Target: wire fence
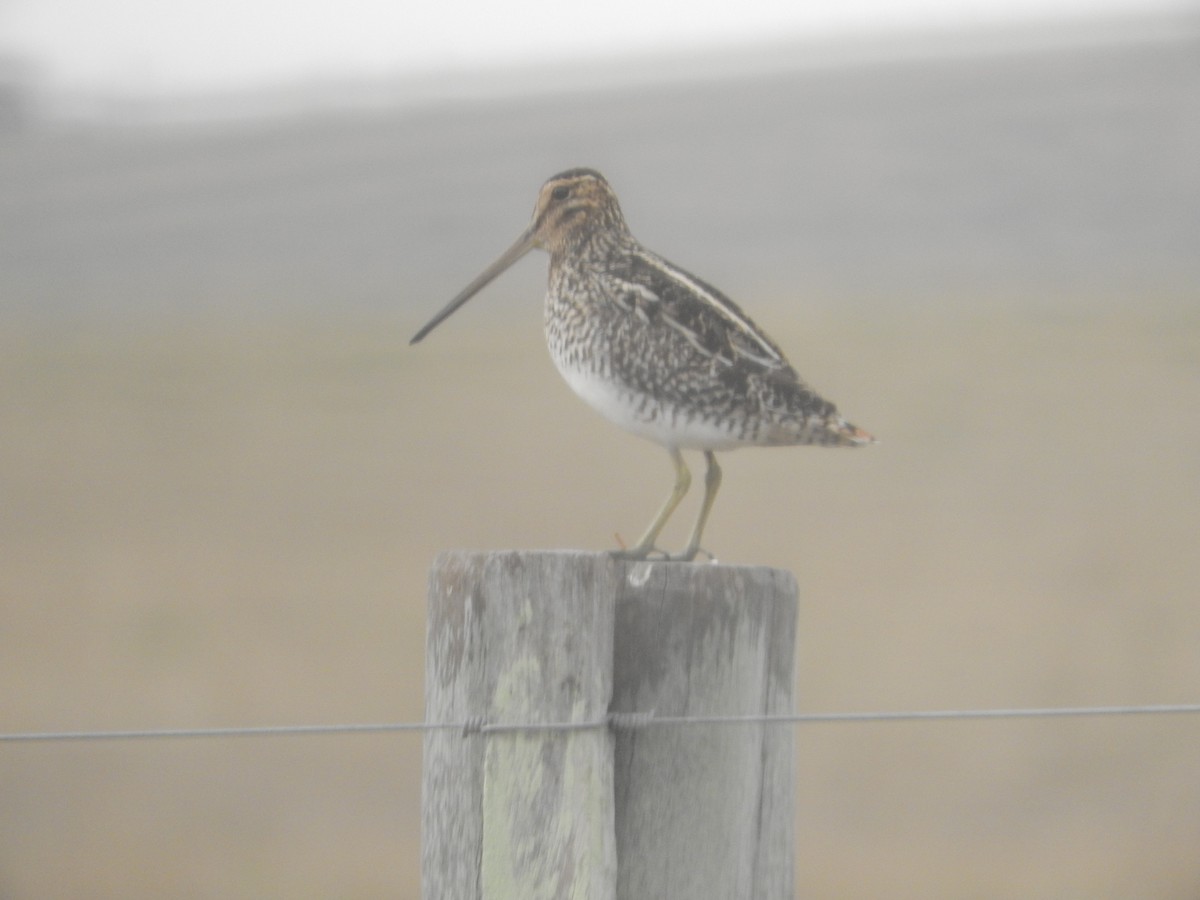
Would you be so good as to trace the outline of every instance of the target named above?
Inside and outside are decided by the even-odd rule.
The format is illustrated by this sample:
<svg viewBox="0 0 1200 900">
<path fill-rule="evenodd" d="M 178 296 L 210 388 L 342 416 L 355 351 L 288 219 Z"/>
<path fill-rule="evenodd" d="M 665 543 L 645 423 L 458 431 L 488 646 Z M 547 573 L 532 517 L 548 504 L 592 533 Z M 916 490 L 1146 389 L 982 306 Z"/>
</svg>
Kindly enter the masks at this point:
<svg viewBox="0 0 1200 900">
<path fill-rule="evenodd" d="M 705 725 L 790 725 L 948 720 L 952 721 L 1045 718 L 1070 718 L 1200 714 L 1200 703 L 1117 706 L 1024 708 L 808 713 L 764 715 L 660 716 L 653 712 L 611 713 L 601 718 L 574 722 L 490 722 L 482 717 L 442 723 L 412 722 L 121 730 L 0 733 L 0 743 L 101 741 L 255 737 L 281 737 L 409 732 L 457 731 L 465 736 L 512 733 L 564 732 L 611 728 L 620 730 Z"/>
</svg>

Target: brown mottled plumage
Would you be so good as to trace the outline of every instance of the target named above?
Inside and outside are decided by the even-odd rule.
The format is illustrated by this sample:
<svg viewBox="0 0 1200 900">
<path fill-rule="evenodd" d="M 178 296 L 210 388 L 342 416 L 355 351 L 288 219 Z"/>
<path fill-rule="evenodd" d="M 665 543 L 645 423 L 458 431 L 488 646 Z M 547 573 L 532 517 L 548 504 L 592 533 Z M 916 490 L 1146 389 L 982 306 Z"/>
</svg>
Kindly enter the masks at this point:
<svg viewBox="0 0 1200 900">
<path fill-rule="evenodd" d="M 618 555 L 642 559 L 657 551 L 656 538 L 691 484 L 680 449 L 702 449 L 707 460 L 706 495 L 686 548 L 672 559 L 693 560 L 722 475 L 713 452 L 747 446 L 806 444 L 856 446 L 875 442 L 871 435 L 845 421 L 834 406 L 807 387 L 778 348 L 731 300 L 709 285 L 641 246 L 629 232 L 614 192 L 600 173 L 579 167 L 554 176 L 542 186 L 531 224 L 516 242 L 411 339 L 414 344 L 535 246 L 550 252 L 549 287 L 545 304 L 545 327 L 550 352 L 561 374 L 579 395 L 617 425 L 666 447 L 677 470 L 674 490 L 639 543 Z"/>
</svg>

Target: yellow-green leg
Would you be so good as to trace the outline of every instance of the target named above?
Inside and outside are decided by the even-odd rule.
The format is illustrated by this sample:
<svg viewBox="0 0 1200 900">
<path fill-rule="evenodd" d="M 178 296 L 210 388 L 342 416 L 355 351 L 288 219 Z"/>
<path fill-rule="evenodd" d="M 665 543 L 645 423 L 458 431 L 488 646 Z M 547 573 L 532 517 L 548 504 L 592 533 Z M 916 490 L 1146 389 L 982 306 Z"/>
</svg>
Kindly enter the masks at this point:
<svg viewBox="0 0 1200 900">
<path fill-rule="evenodd" d="M 687 544 L 682 553 L 677 557 L 671 558 L 689 561 L 693 560 L 701 550 L 700 545 L 701 536 L 711 510 L 722 479 L 722 472 L 712 451 L 705 451 L 704 455 L 707 463 L 705 482 L 705 493 L 699 514 Z"/>
<path fill-rule="evenodd" d="M 613 551 L 616 557 L 629 559 L 645 559 L 656 550 L 656 540 L 668 520 L 688 491 L 691 481 L 691 475 L 679 450 L 675 448 L 668 448 L 675 470 L 676 479 L 672 492 L 663 505 L 644 535 L 634 547 L 625 550 Z"/>
</svg>

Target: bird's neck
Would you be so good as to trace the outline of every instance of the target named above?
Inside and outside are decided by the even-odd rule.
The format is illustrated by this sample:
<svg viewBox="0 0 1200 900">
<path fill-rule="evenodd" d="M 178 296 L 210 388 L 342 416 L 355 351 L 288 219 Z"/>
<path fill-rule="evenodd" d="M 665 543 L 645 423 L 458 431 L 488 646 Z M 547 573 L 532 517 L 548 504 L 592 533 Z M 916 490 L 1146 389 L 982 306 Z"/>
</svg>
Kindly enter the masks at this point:
<svg viewBox="0 0 1200 900">
<path fill-rule="evenodd" d="M 605 268 L 613 258 L 628 254 L 637 245 L 632 236 L 621 222 L 621 227 L 598 229 L 582 229 L 551 251 L 552 266 L 567 266 L 587 268 Z"/>
</svg>

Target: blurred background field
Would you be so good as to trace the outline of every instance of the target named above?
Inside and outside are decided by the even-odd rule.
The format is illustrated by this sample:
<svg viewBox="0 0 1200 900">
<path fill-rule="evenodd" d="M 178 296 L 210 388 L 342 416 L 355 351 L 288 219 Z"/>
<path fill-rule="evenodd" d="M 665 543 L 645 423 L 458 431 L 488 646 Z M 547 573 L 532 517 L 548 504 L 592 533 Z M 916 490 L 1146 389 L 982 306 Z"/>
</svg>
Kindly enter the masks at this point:
<svg viewBox="0 0 1200 900">
<path fill-rule="evenodd" d="M 805 48 L 773 47 L 770 58 L 726 57 L 717 78 L 685 59 L 676 75 L 549 88 L 460 90 L 455 98 L 323 105 L 309 112 L 166 124 L 152 116 L 31 123 L 0 138 L 0 732 L 421 720 L 425 570 L 440 548 L 610 547 L 637 534 L 670 486 L 665 454 L 609 426 L 576 400 L 552 369 L 539 332 L 545 258 L 530 257 L 415 349 L 406 338 L 522 229 L 542 179 L 570 165 L 595 165 L 611 179 L 639 239 L 728 292 L 784 347 L 800 372 L 883 442 L 859 453 L 790 449 L 733 453 L 706 541 L 723 561 L 788 567 L 801 584 L 798 695 L 806 712 L 1200 702 L 1200 66 L 1193 25 L 1178 18 L 1107 29 L 1102 38 L 870 53 L 806 64 Z M 1194 898 L 1200 895 L 1200 717 L 803 726 L 799 731 L 798 883 L 805 898 Z M 420 738 L 408 734 L 290 738 L 0 745 L 0 897 L 418 897 Z M 669 538 L 681 544 L 690 503 Z"/>
</svg>

